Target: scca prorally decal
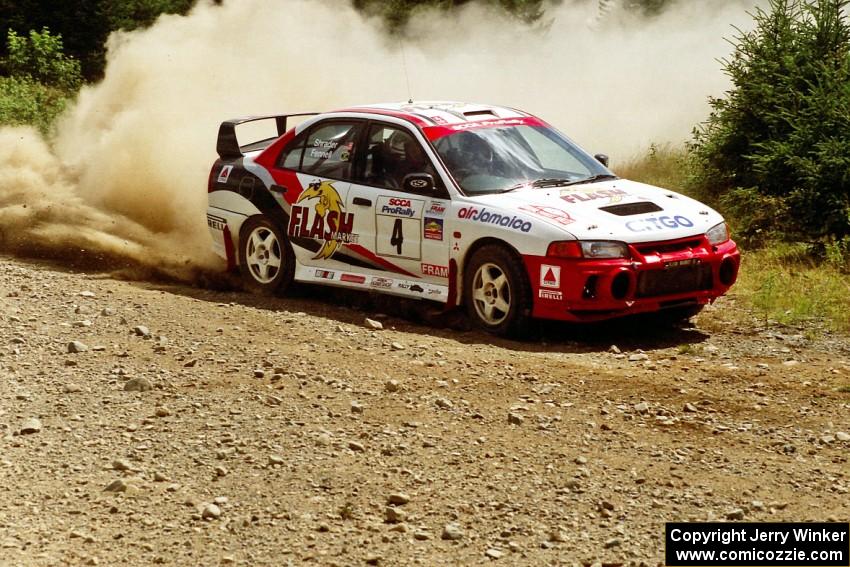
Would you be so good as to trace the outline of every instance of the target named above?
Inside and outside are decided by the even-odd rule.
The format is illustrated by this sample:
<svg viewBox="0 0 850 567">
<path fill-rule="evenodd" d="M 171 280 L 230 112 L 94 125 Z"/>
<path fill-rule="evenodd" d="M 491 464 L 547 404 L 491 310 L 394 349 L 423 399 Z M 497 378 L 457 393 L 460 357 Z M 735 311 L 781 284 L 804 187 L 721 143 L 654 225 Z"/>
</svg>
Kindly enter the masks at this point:
<svg viewBox="0 0 850 567">
<path fill-rule="evenodd" d="M 528 204 L 520 206 L 519 210 L 529 212 L 538 216 L 552 220 L 564 226 L 569 225 L 575 222 L 569 213 L 558 208 L 549 206 Z"/>
<path fill-rule="evenodd" d="M 227 183 L 230 175 L 234 165 L 226 165 L 222 167 L 222 168 L 217 179 L 218 182 L 223 183 Z"/>
<path fill-rule="evenodd" d="M 384 197 L 380 197 L 378 203 L 378 213 L 382 215 L 405 217 L 411 218 L 418 217 L 418 211 L 425 201 L 406 199 L 408 198 Z"/>
<path fill-rule="evenodd" d="M 637 220 L 633 220 L 626 223 L 626 227 L 631 231 L 636 232 L 641 232 L 657 230 L 662 230 L 666 228 L 675 228 L 682 227 L 689 228 L 694 226 L 694 223 L 686 217 L 679 215 L 674 216 L 669 216 L 651 217 Z"/>
<path fill-rule="evenodd" d="M 313 259 L 330 259 L 342 243 L 354 243 L 358 242 L 358 236 L 352 232 L 354 220 L 354 213 L 345 213 L 341 197 L 330 181 L 314 181 L 299 196 L 296 202 L 292 207 L 288 229 L 288 235 L 292 237 L 310 238 L 325 241 Z M 310 214 L 311 207 L 297 204 L 314 199 L 316 203 L 312 208 L 314 212 L 311 223 Z"/>
<path fill-rule="evenodd" d="M 528 233 L 532 227 L 532 223 L 523 219 L 522 217 L 504 215 L 497 213 L 489 212 L 486 208 L 478 209 L 474 207 L 461 208 L 458 212 L 458 218 L 489 224 L 492 224 Z"/>
<path fill-rule="evenodd" d="M 573 189 L 561 193 L 561 198 L 570 203 L 585 202 L 600 199 L 609 199 L 608 204 L 620 202 L 624 197 L 630 195 L 625 191 L 618 189 L 594 190 L 578 190 Z"/>
<path fill-rule="evenodd" d="M 427 217 L 425 217 L 423 227 L 424 238 L 427 240 L 432 240 L 443 241 L 443 219 Z"/>
<path fill-rule="evenodd" d="M 425 275 L 437 277 L 442 278 L 448 278 L 449 274 L 449 270 L 447 266 L 442 266 L 424 263 L 422 263 L 421 266 L 422 273 Z"/>
</svg>

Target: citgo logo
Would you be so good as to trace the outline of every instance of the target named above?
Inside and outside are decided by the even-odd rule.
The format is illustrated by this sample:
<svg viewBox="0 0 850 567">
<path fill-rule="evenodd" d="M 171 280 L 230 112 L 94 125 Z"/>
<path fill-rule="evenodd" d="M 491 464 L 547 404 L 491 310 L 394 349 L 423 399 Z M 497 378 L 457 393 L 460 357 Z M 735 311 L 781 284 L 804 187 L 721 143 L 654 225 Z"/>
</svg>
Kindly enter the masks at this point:
<svg viewBox="0 0 850 567">
<path fill-rule="evenodd" d="M 630 221 L 626 223 L 626 227 L 631 231 L 636 232 L 642 232 L 656 230 L 662 230 L 667 227 L 671 229 L 681 227 L 689 228 L 694 226 L 694 222 L 683 216 L 678 215 L 672 217 L 668 216 L 652 217 L 644 219 Z"/>
</svg>

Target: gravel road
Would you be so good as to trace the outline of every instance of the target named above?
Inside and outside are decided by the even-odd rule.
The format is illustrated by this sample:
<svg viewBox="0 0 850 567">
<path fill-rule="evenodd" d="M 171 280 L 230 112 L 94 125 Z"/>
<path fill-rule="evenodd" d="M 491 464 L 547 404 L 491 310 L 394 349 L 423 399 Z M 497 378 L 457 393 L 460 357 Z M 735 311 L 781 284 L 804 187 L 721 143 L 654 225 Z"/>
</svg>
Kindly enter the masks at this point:
<svg viewBox="0 0 850 567">
<path fill-rule="evenodd" d="M 665 521 L 847 521 L 850 516 L 850 341 L 814 325 L 793 329 L 757 318 L 734 295 L 705 310 L 688 329 L 655 328 L 642 320 L 591 328 L 542 325 L 536 341 L 511 342 L 460 328 L 424 324 L 351 297 L 319 302 L 320 289 L 303 289 L 293 298 L 262 298 L 235 291 L 214 291 L 168 283 L 125 281 L 111 276 L 3 257 L 0 281 L 0 565 L 479 565 L 656 565 L 662 561 Z"/>
</svg>

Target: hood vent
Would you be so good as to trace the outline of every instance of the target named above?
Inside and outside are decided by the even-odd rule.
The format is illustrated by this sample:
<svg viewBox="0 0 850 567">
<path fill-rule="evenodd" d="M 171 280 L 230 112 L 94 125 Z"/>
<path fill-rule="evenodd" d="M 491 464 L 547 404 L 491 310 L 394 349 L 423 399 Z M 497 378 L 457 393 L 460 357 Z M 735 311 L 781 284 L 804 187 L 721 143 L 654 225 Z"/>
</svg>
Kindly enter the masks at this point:
<svg viewBox="0 0 850 567">
<path fill-rule="evenodd" d="M 661 207 L 652 202 L 646 201 L 615 205 L 600 207 L 600 210 L 605 211 L 618 216 L 628 216 L 656 212 L 664 210 Z"/>
</svg>

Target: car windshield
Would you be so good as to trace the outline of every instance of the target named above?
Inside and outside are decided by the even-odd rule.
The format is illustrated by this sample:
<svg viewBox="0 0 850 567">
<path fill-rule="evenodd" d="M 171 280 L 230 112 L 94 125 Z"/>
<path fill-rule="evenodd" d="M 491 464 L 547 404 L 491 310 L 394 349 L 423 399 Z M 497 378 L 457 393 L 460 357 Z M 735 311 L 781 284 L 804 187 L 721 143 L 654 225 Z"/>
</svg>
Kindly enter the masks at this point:
<svg viewBox="0 0 850 567">
<path fill-rule="evenodd" d="M 435 148 L 452 175 L 466 194 L 477 194 L 507 191 L 534 182 L 544 182 L 556 185 L 613 176 L 607 168 L 556 131 L 543 125 L 519 125 L 515 126 L 469 129 L 440 137 L 434 143 Z"/>
</svg>

